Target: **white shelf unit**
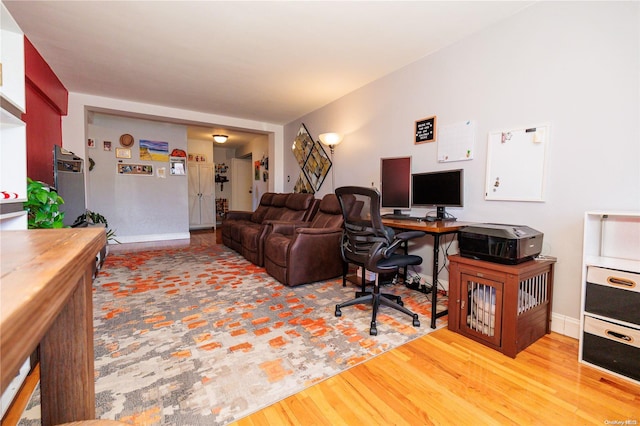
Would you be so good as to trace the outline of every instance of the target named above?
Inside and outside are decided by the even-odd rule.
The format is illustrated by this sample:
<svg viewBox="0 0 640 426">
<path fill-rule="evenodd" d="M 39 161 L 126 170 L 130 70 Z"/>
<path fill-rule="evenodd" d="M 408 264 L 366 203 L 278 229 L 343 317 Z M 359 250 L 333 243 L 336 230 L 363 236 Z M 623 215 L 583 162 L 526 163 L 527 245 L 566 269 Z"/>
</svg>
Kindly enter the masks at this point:
<svg viewBox="0 0 640 426">
<path fill-rule="evenodd" d="M 27 229 L 26 213 L 21 204 L 27 200 L 26 141 L 26 125 L 20 118 L 21 113 L 25 113 L 25 74 L 24 37 L 23 33 L 4 5 L 0 3 L 1 10 L 0 21 L 1 46 L 0 51 L 1 76 L 0 81 L 0 95 L 2 107 L 0 111 L 0 230 Z"/>
<path fill-rule="evenodd" d="M 591 211 L 585 213 L 584 222 L 580 337 L 579 358 L 580 362 L 640 384 L 640 301 L 640 211 Z"/>
<path fill-rule="evenodd" d="M 1 8 L 0 21 L 1 48 L 0 53 L 0 63 L 2 63 L 2 80 L 0 86 L 0 95 L 4 101 L 8 101 L 15 108 L 24 113 L 25 111 L 25 85 L 24 34 L 4 5 L 0 3 Z"/>
</svg>

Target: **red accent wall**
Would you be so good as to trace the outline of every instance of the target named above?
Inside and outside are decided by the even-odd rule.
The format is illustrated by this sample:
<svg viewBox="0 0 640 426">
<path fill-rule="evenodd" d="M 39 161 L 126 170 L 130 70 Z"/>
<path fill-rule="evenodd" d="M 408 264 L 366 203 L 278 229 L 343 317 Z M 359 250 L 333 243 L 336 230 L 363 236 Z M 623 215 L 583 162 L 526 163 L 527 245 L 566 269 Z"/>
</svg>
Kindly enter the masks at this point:
<svg viewBox="0 0 640 426">
<path fill-rule="evenodd" d="M 26 113 L 21 117 L 26 124 L 27 154 L 27 176 L 35 180 L 40 180 L 53 186 L 54 181 L 53 172 L 53 145 L 62 145 L 62 138 L 61 117 L 67 115 L 68 99 L 68 92 L 50 67 L 27 38 L 25 36 L 25 65 L 26 85 L 25 89 L 26 103 Z"/>
</svg>

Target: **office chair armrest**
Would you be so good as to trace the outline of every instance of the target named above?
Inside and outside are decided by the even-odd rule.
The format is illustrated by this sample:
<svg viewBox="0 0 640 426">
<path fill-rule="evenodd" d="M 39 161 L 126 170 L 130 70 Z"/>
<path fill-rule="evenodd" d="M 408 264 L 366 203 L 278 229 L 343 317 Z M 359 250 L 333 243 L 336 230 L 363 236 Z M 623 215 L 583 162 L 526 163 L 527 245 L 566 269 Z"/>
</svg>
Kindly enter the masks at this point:
<svg viewBox="0 0 640 426">
<path fill-rule="evenodd" d="M 427 234 L 423 231 L 405 231 L 395 235 L 395 239 L 402 240 L 403 242 L 408 240 L 425 236 Z"/>
<path fill-rule="evenodd" d="M 396 238 L 398 239 L 393 240 L 391 244 L 387 247 L 382 249 L 382 254 L 384 258 L 388 258 L 407 240 Z"/>
</svg>

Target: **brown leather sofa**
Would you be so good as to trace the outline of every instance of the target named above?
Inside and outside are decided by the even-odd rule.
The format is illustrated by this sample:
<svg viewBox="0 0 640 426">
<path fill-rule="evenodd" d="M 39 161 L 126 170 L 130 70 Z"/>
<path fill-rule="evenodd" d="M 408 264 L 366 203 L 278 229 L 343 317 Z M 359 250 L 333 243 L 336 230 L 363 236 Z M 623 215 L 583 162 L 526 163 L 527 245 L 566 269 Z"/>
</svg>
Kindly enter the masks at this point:
<svg viewBox="0 0 640 426">
<path fill-rule="evenodd" d="M 321 201 L 317 212 L 311 222 L 297 223 L 274 221 L 269 223 L 264 245 L 264 266 L 269 274 L 285 285 L 292 286 L 324 280 L 339 276 L 343 273 L 343 262 L 340 249 L 343 229 L 343 218 L 340 205 L 335 194 L 327 194 Z M 351 209 L 352 205 L 344 207 Z"/>
<path fill-rule="evenodd" d="M 221 226 L 223 244 L 238 252 L 251 262 L 258 266 L 263 266 L 264 262 L 263 248 L 267 222 L 275 220 L 300 222 L 311 220 L 318 208 L 319 200 L 315 199 L 313 194 L 293 193 L 269 193 L 262 195 L 258 208 L 253 212 L 241 211 L 230 211 L 226 213 Z"/>
</svg>

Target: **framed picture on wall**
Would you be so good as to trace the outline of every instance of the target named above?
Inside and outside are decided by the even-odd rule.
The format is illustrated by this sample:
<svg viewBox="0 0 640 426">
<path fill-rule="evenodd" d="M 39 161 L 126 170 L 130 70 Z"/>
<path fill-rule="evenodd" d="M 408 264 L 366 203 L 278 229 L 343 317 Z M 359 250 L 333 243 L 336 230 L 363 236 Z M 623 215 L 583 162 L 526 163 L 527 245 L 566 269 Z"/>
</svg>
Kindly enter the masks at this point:
<svg viewBox="0 0 640 426">
<path fill-rule="evenodd" d="M 422 119 L 415 122 L 415 144 L 434 142 L 436 141 L 436 116 L 426 118 Z"/>
<path fill-rule="evenodd" d="M 138 164 L 118 163 L 117 166 L 117 174 L 130 175 L 153 176 L 153 165 Z"/>
<path fill-rule="evenodd" d="M 128 148 L 116 148 L 116 158 L 130 159 L 131 157 L 131 150 Z"/>
</svg>

